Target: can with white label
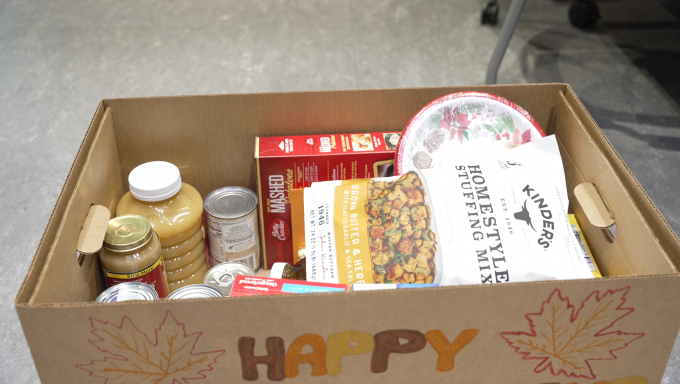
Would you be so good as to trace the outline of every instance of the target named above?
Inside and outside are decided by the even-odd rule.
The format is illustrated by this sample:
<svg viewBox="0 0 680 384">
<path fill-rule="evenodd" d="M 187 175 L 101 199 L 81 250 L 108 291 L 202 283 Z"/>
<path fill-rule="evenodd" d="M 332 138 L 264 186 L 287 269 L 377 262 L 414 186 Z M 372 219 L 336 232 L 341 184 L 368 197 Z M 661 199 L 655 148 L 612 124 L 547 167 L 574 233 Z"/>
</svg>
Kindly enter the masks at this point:
<svg viewBox="0 0 680 384">
<path fill-rule="evenodd" d="M 246 188 L 238 186 L 230 186 L 217 189 L 209 194 L 205 199 L 204 205 L 205 211 L 205 227 L 211 256 L 213 264 L 227 262 L 239 262 L 247 265 L 256 271 L 260 268 L 260 257 L 259 236 L 257 212 L 258 198 L 254 192 Z"/>
</svg>

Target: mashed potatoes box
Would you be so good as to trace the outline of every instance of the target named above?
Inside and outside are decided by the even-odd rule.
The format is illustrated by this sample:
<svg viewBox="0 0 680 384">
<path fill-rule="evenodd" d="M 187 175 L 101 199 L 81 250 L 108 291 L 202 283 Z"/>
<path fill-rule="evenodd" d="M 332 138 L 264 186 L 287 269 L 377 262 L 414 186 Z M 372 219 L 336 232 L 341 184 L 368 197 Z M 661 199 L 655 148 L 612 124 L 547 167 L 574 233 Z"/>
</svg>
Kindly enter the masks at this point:
<svg viewBox="0 0 680 384">
<path fill-rule="evenodd" d="M 256 137 L 255 156 L 257 163 L 258 190 L 263 249 L 263 264 L 266 269 L 270 269 L 274 262 L 283 261 L 294 264 L 294 252 L 292 244 L 290 190 L 307 187 L 317 181 L 342 180 L 388 176 L 393 174 L 394 152 L 400 136 L 400 132 L 375 132 L 369 133 L 312 135 L 269 137 Z"/>
</svg>

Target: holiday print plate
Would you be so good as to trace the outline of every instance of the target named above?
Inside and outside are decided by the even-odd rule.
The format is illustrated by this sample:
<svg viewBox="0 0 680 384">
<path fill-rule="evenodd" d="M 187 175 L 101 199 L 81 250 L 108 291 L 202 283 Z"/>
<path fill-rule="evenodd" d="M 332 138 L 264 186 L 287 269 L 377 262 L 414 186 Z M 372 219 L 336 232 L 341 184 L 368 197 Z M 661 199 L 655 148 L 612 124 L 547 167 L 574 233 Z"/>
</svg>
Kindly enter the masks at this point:
<svg viewBox="0 0 680 384">
<path fill-rule="evenodd" d="M 447 164 L 454 154 L 461 151 L 494 150 L 510 149 L 545 136 L 543 130 L 527 112 L 517 105 L 499 96 L 481 92 L 461 92 L 444 96 L 433 101 L 418 112 L 408 123 L 400 139 L 395 156 L 395 175 L 401 175 L 412 170 L 432 168 Z"/>
</svg>

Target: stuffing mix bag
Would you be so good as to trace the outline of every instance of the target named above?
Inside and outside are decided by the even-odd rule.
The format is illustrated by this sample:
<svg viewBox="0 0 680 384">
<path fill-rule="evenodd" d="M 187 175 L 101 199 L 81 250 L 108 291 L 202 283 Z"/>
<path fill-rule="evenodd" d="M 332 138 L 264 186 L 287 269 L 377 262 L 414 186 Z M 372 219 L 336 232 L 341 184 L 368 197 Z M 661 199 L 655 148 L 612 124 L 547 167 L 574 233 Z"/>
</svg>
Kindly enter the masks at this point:
<svg viewBox="0 0 680 384">
<path fill-rule="evenodd" d="M 596 269 L 575 238 L 568 219 L 568 200 L 563 168 L 555 136 L 550 136 L 512 150 L 489 152 L 474 148 L 460 153 L 447 166 L 408 172 L 401 176 L 363 180 L 333 181 L 315 183 L 304 191 L 307 280 L 347 284 L 367 283 L 433 283 L 442 285 L 487 284 L 544 280 L 593 278 Z"/>
</svg>

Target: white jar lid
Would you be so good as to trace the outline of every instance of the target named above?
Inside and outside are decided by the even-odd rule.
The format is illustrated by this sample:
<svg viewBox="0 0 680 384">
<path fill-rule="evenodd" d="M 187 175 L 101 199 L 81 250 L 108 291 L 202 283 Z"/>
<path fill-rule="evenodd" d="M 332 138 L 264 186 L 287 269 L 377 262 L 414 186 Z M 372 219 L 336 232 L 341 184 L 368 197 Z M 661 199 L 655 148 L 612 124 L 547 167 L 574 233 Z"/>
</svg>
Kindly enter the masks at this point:
<svg viewBox="0 0 680 384">
<path fill-rule="evenodd" d="M 287 265 L 290 265 L 288 263 L 284 262 L 275 262 L 272 266 L 270 274 L 270 278 L 274 278 L 281 279 L 283 275 L 285 269 Z"/>
<path fill-rule="evenodd" d="M 133 169 L 130 173 L 128 178 L 130 191 L 135 198 L 142 201 L 153 202 L 164 200 L 171 197 L 179 192 L 182 186 L 180 172 L 177 166 L 168 162 L 160 161 L 155 161 L 142 164 Z"/>
</svg>

